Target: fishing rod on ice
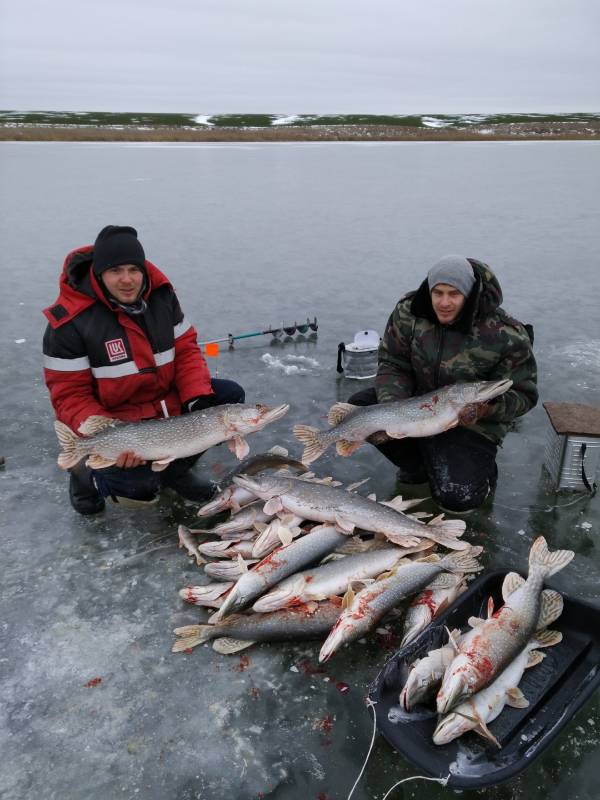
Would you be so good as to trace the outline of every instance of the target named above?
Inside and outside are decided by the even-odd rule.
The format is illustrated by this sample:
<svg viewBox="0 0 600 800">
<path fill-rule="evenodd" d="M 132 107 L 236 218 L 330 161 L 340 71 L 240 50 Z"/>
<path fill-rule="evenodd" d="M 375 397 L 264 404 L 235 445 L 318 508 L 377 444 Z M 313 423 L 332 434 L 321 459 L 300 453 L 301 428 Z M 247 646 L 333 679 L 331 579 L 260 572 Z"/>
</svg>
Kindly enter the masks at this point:
<svg viewBox="0 0 600 800">
<path fill-rule="evenodd" d="M 282 338 L 285 336 L 292 336 L 297 333 L 304 334 L 310 330 L 314 332 L 318 331 L 318 324 L 317 319 L 315 316 L 312 323 L 308 317 L 305 323 L 299 324 L 295 321 L 293 325 L 286 326 L 283 322 L 279 328 L 268 327 L 267 329 L 241 334 L 234 335 L 229 332 L 226 337 L 210 339 L 197 344 L 208 347 L 215 344 L 217 352 L 219 343 L 227 342 L 231 350 L 234 346 L 234 342 L 238 340 L 264 335 L 271 335 L 275 338 Z"/>
</svg>

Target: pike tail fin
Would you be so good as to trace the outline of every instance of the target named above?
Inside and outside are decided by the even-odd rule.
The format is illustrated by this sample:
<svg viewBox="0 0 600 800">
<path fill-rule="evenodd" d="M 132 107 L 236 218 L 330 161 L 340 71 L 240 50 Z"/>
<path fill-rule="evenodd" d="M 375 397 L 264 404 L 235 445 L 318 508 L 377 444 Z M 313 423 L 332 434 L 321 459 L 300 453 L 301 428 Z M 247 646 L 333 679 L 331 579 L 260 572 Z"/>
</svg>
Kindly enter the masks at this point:
<svg viewBox="0 0 600 800">
<path fill-rule="evenodd" d="M 534 542 L 531 548 L 529 558 L 529 573 L 536 572 L 541 573 L 544 579 L 551 576 L 565 567 L 574 558 L 574 552 L 570 550 L 557 550 L 552 552 L 548 549 L 546 540 L 543 536 L 539 536 Z"/>
<path fill-rule="evenodd" d="M 180 637 L 174 644 L 172 648 L 172 652 L 183 652 L 190 649 L 211 639 L 218 635 L 218 628 L 212 625 L 188 625 L 190 626 L 179 627 L 174 630 L 175 635 Z"/>
<path fill-rule="evenodd" d="M 310 464 L 321 456 L 325 451 L 331 442 L 325 436 L 323 432 L 318 429 L 304 425 L 295 425 L 293 429 L 294 435 L 303 443 L 305 447 L 302 459 L 303 464 Z"/>
<path fill-rule="evenodd" d="M 466 542 L 462 542 L 459 538 L 464 532 L 466 528 L 466 524 L 464 520 L 448 520 L 440 521 L 432 520 L 423 526 L 423 536 L 433 541 L 442 546 L 452 550 L 468 550 L 471 546 Z"/>
<path fill-rule="evenodd" d="M 58 465 L 63 469 L 69 469 L 75 466 L 85 454 L 78 453 L 77 445 L 79 441 L 79 437 L 66 425 L 60 421 L 56 420 L 54 424 L 55 430 L 60 444 L 63 450 L 58 457 Z"/>
<path fill-rule="evenodd" d="M 440 565 L 443 565 L 444 569 L 456 573 L 467 573 L 481 571 L 483 568 L 476 559 L 482 553 L 483 547 L 472 547 L 467 545 L 468 549 L 462 552 L 449 554 L 441 560 Z"/>
</svg>

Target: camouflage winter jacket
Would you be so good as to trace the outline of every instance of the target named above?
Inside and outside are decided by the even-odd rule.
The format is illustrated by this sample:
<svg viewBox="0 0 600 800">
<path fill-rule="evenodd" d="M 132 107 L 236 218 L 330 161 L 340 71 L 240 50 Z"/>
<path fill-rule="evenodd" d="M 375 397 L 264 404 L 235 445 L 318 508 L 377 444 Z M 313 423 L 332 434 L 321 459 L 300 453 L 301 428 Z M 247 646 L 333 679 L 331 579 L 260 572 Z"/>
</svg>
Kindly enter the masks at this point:
<svg viewBox="0 0 600 800">
<path fill-rule="evenodd" d="M 375 383 L 378 402 L 385 402 L 423 394 L 452 383 L 510 378 L 514 384 L 509 391 L 492 402 L 491 413 L 470 428 L 499 445 L 515 418 L 524 414 L 536 405 L 538 397 L 536 364 L 529 336 L 522 323 L 511 317 L 501 307 L 502 291 L 496 278 L 487 264 L 469 258 L 477 279 L 458 319 L 451 325 L 441 325 L 434 314 L 427 279 L 417 290 L 401 298 L 389 319 L 378 354 L 379 365 Z"/>
</svg>

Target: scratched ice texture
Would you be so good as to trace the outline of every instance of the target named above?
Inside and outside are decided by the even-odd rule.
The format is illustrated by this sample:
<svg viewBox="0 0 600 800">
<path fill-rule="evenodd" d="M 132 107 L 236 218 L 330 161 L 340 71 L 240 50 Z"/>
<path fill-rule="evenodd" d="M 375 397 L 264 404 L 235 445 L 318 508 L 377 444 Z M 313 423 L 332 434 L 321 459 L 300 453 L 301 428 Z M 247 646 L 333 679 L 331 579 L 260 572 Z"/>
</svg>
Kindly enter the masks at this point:
<svg viewBox="0 0 600 800">
<path fill-rule="evenodd" d="M 171 655 L 172 628 L 206 619 L 206 611 L 182 604 L 179 588 L 206 580 L 175 543 L 178 523 L 194 524 L 195 508 L 167 496 L 145 513 L 108 511 L 93 518 L 79 517 L 69 507 L 65 474 L 55 465 L 58 448 L 41 369 L 42 308 L 55 300 L 59 269 L 68 250 L 89 243 L 104 224 L 134 224 L 150 259 L 170 275 L 187 316 L 204 340 L 317 317 L 320 330 L 276 343 L 268 337 L 250 339 L 210 360 L 212 373 L 241 381 L 250 400 L 292 404 L 287 417 L 248 440 L 253 453 L 277 444 L 302 452 L 290 429 L 295 422 L 323 425 L 330 404 L 347 398 L 358 386 L 335 371 L 337 345 L 362 328 L 382 331 L 397 298 L 420 283 L 429 265 L 446 253 L 463 253 L 490 262 L 504 289 L 506 310 L 534 327 L 542 399 L 600 404 L 599 142 L 505 143 L 240 144 L 220 145 L 1 143 L 0 204 L 2 311 L 0 319 L 0 453 L 7 463 L 0 472 L 2 639 L 0 663 L 0 795 L 7 800 L 85 798 L 317 800 L 346 798 L 365 758 L 372 735 L 372 719 L 364 702 L 366 689 L 398 639 L 374 635 L 343 650 L 322 668 L 317 667 L 318 643 L 262 645 L 228 658 L 203 645 L 189 654 Z M 499 454 L 500 481 L 493 501 L 468 519 L 468 539 L 484 545 L 486 567 L 524 570 L 532 538 L 543 533 L 554 547 L 572 547 L 577 557 L 550 585 L 599 605 L 599 498 L 555 493 L 542 468 L 548 421 L 541 405 L 520 421 Z M 600 725 L 600 705 L 596 696 L 537 761 L 511 783 L 464 797 L 583 800 L 595 796 Z M 370 477 L 368 488 L 382 498 L 395 494 L 394 471 L 379 453 L 366 446 L 347 460 L 330 451 L 314 466 L 348 482 Z M 394 782 L 416 772 L 379 737 L 354 799 L 381 798 Z M 235 462 L 227 448 L 217 447 L 199 462 L 202 474 L 218 476 Z M 445 789 L 417 781 L 395 791 L 397 796 L 438 799 Z"/>
</svg>

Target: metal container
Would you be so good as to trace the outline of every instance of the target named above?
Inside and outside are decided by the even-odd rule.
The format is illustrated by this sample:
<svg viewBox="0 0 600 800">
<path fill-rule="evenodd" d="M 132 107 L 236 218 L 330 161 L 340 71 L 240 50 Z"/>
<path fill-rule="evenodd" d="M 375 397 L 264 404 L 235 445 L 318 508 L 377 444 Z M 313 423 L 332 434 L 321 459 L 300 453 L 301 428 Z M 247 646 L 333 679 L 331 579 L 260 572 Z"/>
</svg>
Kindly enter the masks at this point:
<svg viewBox="0 0 600 800">
<path fill-rule="evenodd" d="M 597 429 L 595 413 L 600 412 L 592 407 L 570 404 L 544 403 L 550 422 L 543 465 L 552 479 L 556 490 L 591 491 L 600 476 L 600 433 Z M 584 422 L 577 424 L 576 413 L 583 409 L 585 413 Z M 570 426 L 566 421 L 568 415 L 569 421 L 576 419 Z M 580 432 L 575 431 L 579 426 Z"/>
<path fill-rule="evenodd" d="M 378 351 L 380 340 L 379 334 L 375 331 L 367 330 L 356 333 L 352 343 L 346 344 L 342 342 L 338 347 L 338 355 L 337 372 L 344 372 L 345 378 L 361 380 L 374 378 L 377 374 L 378 360 Z"/>
</svg>

